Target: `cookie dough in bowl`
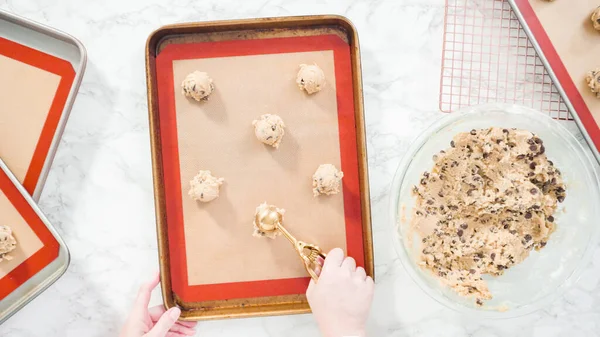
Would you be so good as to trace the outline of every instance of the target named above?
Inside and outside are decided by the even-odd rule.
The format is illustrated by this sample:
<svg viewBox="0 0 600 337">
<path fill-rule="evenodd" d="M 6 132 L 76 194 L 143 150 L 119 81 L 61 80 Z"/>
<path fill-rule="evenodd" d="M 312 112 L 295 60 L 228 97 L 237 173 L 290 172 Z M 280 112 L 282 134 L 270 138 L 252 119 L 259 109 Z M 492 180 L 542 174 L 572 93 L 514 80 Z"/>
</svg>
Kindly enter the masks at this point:
<svg viewBox="0 0 600 337">
<path fill-rule="evenodd" d="M 470 108 L 441 118 L 430 127 L 411 145 L 396 173 L 391 192 L 390 209 L 393 221 L 394 245 L 407 272 L 424 291 L 441 303 L 453 309 L 480 317 L 515 317 L 540 309 L 552 301 L 575 282 L 590 258 L 591 250 L 598 238 L 598 228 L 595 224 L 600 212 L 596 206 L 600 201 L 600 194 L 596 167 L 582 146 L 566 128 L 542 113 L 520 106 L 492 104 Z"/>
</svg>

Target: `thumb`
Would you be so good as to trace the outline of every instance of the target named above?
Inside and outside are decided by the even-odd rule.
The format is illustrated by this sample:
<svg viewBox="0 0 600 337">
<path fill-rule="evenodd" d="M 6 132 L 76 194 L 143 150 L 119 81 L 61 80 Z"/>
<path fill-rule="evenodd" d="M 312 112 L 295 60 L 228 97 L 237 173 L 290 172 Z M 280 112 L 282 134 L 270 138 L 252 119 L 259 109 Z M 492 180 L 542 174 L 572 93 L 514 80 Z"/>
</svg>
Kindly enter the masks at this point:
<svg viewBox="0 0 600 337">
<path fill-rule="evenodd" d="M 150 332 L 146 334 L 146 337 L 164 337 L 169 331 L 177 321 L 181 314 L 181 310 L 177 307 L 173 307 L 164 313 L 150 331 Z"/>
</svg>

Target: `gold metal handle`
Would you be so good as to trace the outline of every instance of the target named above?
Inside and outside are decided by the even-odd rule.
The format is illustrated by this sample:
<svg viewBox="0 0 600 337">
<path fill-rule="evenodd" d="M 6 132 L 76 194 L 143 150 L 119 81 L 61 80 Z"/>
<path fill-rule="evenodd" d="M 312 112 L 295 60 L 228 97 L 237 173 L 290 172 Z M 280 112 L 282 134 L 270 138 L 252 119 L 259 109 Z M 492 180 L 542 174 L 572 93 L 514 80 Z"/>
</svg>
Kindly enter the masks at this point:
<svg viewBox="0 0 600 337">
<path fill-rule="evenodd" d="M 313 244 L 309 244 L 302 241 L 298 241 L 294 236 L 289 233 L 285 227 L 280 224 L 277 227 L 286 238 L 292 243 L 303 262 L 307 271 L 312 278 L 315 282 L 318 280 L 318 276 L 315 270 L 316 266 L 322 267 L 318 260 L 319 257 L 324 260 L 326 258 L 326 254 L 323 253 L 319 247 Z"/>
</svg>

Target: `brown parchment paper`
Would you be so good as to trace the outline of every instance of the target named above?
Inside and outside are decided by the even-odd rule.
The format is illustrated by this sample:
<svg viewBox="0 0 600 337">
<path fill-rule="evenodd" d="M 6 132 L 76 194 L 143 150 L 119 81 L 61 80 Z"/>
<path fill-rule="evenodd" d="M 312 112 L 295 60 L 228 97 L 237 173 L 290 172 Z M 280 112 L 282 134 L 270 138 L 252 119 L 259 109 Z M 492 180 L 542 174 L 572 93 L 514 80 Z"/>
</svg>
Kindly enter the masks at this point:
<svg viewBox="0 0 600 337">
<path fill-rule="evenodd" d="M 22 183 L 29 167 L 42 130 L 61 78 L 57 75 L 10 58 L 0 55 L 0 105 L 0 156 L 20 182 Z"/>
<path fill-rule="evenodd" d="M 252 222 L 256 207 L 264 201 L 286 209 L 285 222 L 288 229 L 300 239 L 320 245 L 326 251 L 334 247 L 346 248 L 343 194 L 314 198 L 312 194 L 312 175 L 320 164 L 329 163 L 341 168 L 333 52 L 329 51 L 310 52 L 231 57 L 175 61 L 173 65 L 182 190 L 182 197 L 189 285 L 196 285 L 300 277 L 308 276 L 292 246 L 282 236 L 274 240 L 252 237 Z M 195 203 L 188 195 L 189 182 L 199 169 L 209 169 L 216 176 L 225 178 L 220 198 L 208 204 Z M 252 121 L 265 113 L 279 114 L 286 125 L 286 133 L 278 150 L 259 142 L 254 135 Z M 181 93 L 180 85 L 186 75 L 195 70 L 206 71 L 213 78 L 216 88 L 208 102 L 198 102 L 185 98 Z M 295 82 L 298 66 L 302 63 L 317 63 L 325 73 L 327 84 L 321 92 L 310 96 L 299 90 Z"/>
<path fill-rule="evenodd" d="M 590 111 L 597 123 L 600 122 L 600 100 L 591 92 L 585 81 L 586 74 L 590 71 L 600 67 L 600 32 L 594 29 L 590 18 L 593 12 L 600 4 L 597 0 L 580 0 L 547 2 L 535 0 L 530 0 L 531 5 L 573 81 L 576 85 Z"/>
<path fill-rule="evenodd" d="M 4 260 L 0 262 L 0 279 L 2 278 L 30 257 L 36 252 L 43 247 L 43 244 L 27 223 L 5 195 L 0 190 L 0 224 L 11 226 L 13 233 L 13 235 L 17 241 L 17 246 L 15 250 L 9 254 L 14 259 L 10 260 Z"/>
</svg>

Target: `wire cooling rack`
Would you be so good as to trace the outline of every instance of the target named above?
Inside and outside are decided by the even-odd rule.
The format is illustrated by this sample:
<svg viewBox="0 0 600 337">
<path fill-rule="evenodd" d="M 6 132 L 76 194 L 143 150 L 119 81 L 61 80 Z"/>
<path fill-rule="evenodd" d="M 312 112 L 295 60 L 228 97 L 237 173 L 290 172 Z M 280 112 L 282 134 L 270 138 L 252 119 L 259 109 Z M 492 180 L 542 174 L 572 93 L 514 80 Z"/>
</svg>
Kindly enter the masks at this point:
<svg viewBox="0 0 600 337">
<path fill-rule="evenodd" d="M 445 22 L 440 93 L 440 111 L 451 112 L 463 107 L 490 102 L 501 102 L 518 104 L 531 107 L 547 113 L 554 118 L 564 120 L 571 119 L 569 112 L 535 50 L 507 1 L 503 0 L 446 0 Z"/>
</svg>

